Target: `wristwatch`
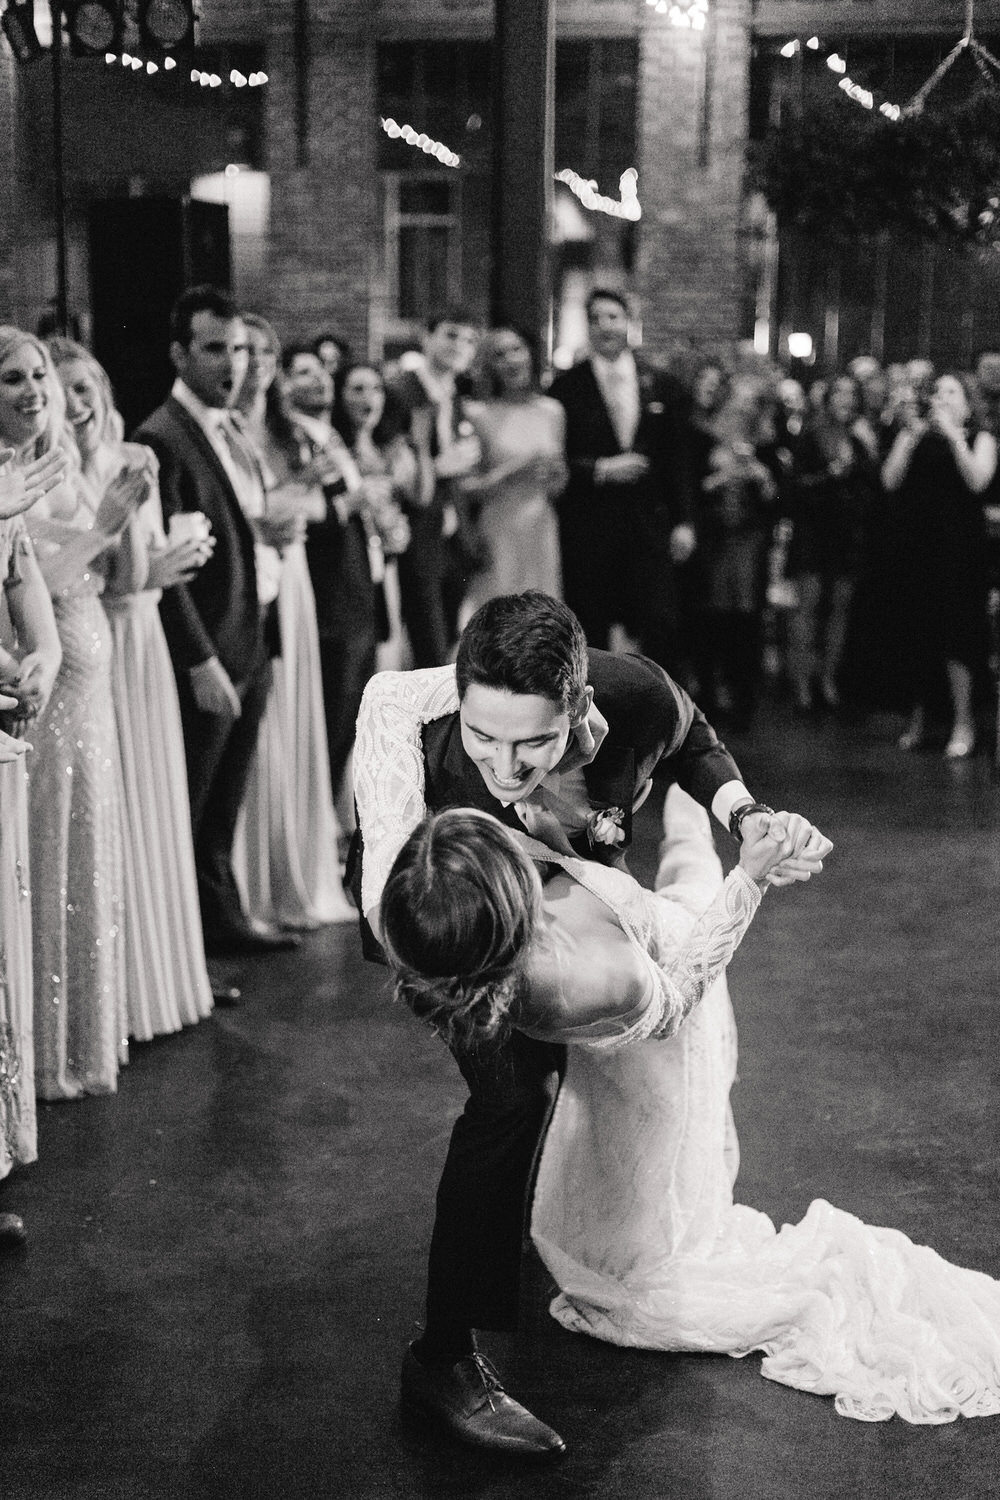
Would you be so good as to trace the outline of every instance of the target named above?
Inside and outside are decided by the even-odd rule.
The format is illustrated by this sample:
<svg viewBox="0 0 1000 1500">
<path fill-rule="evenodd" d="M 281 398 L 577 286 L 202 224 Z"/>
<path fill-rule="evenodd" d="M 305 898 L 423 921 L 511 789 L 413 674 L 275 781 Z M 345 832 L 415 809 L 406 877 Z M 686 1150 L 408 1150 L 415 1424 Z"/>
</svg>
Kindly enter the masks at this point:
<svg viewBox="0 0 1000 1500">
<path fill-rule="evenodd" d="M 743 843 L 742 828 L 743 821 L 749 814 L 762 813 L 774 816 L 775 812 L 773 808 L 761 802 L 741 803 L 733 809 L 729 818 L 729 830 L 734 840 L 739 844 Z"/>
</svg>

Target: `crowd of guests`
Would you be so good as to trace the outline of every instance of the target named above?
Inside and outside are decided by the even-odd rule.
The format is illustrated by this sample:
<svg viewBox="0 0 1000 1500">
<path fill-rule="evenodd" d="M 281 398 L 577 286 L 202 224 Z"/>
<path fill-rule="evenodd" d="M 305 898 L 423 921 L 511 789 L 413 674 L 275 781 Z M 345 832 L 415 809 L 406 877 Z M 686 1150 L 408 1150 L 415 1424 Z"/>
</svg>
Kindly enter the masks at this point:
<svg viewBox="0 0 1000 1500">
<path fill-rule="evenodd" d="M 945 756 L 962 760 L 976 749 L 976 709 L 988 681 L 990 591 L 1000 584 L 997 549 L 1000 496 L 996 439 L 1000 426 L 1000 356 L 987 352 L 974 372 L 940 370 L 921 359 L 882 368 L 872 357 L 857 358 L 847 369 L 807 385 L 746 355 L 730 363 L 706 359 L 697 364 L 691 382 L 692 477 L 697 548 L 683 571 L 682 610 L 676 648 L 702 707 L 713 713 L 720 684 L 731 696 L 737 725 L 751 716 L 760 679 L 764 633 L 781 647 L 779 669 L 797 710 L 838 707 L 845 686 L 845 658 L 854 643 L 853 689 L 864 699 L 865 675 L 877 679 L 884 696 L 910 716 L 898 742 L 904 750 L 918 749 L 929 736 L 931 709 L 946 721 Z"/>
<path fill-rule="evenodd" d="M 664 370 L 633 351 L 629 305 L 617 291 L 596 289 L 587 303 L 589 348 L 544 386 L 531 343 L 512 327 L 482 332 L 461 308 L 431 319 L 421 345 L 386 367 L 360 359 L 333 333 L 283 347 L 273 326 L 210 286 L 182 293 L 170 326 L 175 385 L 127 442 L 106 372 L 80 343 L 0 326 L 0 1144 L 0 1178 L 36 1156 L 36 1103 L 113 1092 L 130 1043 L 171 1033 L 239 1000 L 239 962 L 297 944 L 304 929 L 358 918 L 342 879 L 354 814 L 350 756 L 361 692 L 378 667 L 437 666 L 451 659 L 464 622 L 488 597 L 532 588 L 566 599 L 594 646 L 647 653 L 686 685 L 709 716 L 738 732 L 752 721 L 769 640 L 779 619 L 784 678 L 799 711 L 840 702 L 844 653 L 864 589 L 874 576 L 899 625 L 897 674 L 911 714 L 900 745 L 921 744 L 939 673 L 951 707 L 948 757 L 973 753 L 977 676 L 985 660 L 989 566 L 986 520 L 996 489 L 1000 356 L 984 355 L 975 379 L 914 362 L 884 370 L 869 358 L 809 389 L 745 349 L 720 358 L 686 353 Z M 16 1239 L 22 1226 L 9 1214 L 0 1223 Z"/>
</svg>

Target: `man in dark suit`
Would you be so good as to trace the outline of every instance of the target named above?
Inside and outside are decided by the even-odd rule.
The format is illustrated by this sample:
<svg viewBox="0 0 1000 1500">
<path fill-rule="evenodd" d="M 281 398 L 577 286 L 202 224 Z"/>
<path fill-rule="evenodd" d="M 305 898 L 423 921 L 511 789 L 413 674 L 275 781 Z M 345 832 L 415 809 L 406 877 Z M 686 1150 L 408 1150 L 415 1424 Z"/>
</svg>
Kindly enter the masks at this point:
<svg viewBox="0 0 1000 1500">
<path fill-rule="evenodd" d="M 540 593 L 490 599 L 472 618 L 461 637 L 456 666 L 421 672 L 378 674 L 367 687 L 358 721 L 355 780 L 363 861 L 355 865 L 355 893 L 374 934 L 379 930 L 379 900 L 393 860 L 427 809 L 474 806 L 557 847 L 563 840 L 582 857 L 617 863 L 630 846 L 633 811 L 649 790 L 654 770 L 678 782 L 740 838 L 742 821 L 771 814 L 749 794 L 732 759 L 686 693 L 649 659 L 589 650 L 576 617 L 565 605 Z M 426 1331 L 407 1353 L 403 1368 L 403 1398 L 464 1442 L 539 1459 L 562 1451 L 561 1438 L 504 1393 L 497 1374 L 475 1351 L 474 1328 L 513 1329 L 517 1323 L 521 1254 L 532 1173 L 564 1056 L 562 1048 L 516 1033 L 487 1053 L 455 1054 L 471 1095 L 454 1129 L 440 1185 L 429 1260 Z M 799 818 L 797 842 L 776 883 L 809 878 L 831 846 L 816 829 Z M 604 843 L 596 821 L 602 812 L 604 829 L 617 826 L 622 839 Z"/>
<path fill-rule="evenodd" d="M 271 680 L 270 653 L 277 637 L 273 601 L 262 603 L 257 570 L 257 542 L 281 544 L 281 537 L 265 535 L 266 522 L 251 524 L 247 517 L 263 512 L 263 477 L 253 451 L 230 412 L 247 367 L 247 333 L 227 294 L 203 285 L 182 292 L 172 312 L 170 352 L 177 376 L 168 399 L 142 423 L 134 437 L 156 452 L 165 524 L 176 515 L 199 513 L 210 523 L 215 548 L 207 564 L 189 581 L 164 590 L 161 615 L 177 679 L 184 736 L 199 891 L 207 951 L 211 954 L 250 954 L 298 944 L 293 936 L 254 928 L 243 908 L 230 863 L 235 829 Z"/>
<path fill-rule="evenodd" d="M 323 515 L 309 515 L 305 551 L 315 598 L 331 785 L 339 813 L 350 804 L 350 789 L 344 787 L 358 709 L 365 684 L 375 670 L 384 597 L 372 569 L 366 485 L 345 442 L 331 422 L 335 383 L 318 354 L 308 345 L 287 347 L 282 358 L 287 394 L 306 465 L 302 473 L 318 481 L 324 499 Z"/>
<path fill-rule="evenodd" d="M 607 647 L 613 625 L 623 626 L 659 664 L 673 670 L 676 656 L 676 605 L 672 566 L 687 559 L 694 547 L 691 483 L 685 451 L 684 396 L 679 382 L 637 360 L 629 345 L 630 321 L 626 300 L 616 291 L 596 289 L 587 300 L 590 355 L 554 379 L 549 392 L 566 410 L 566 455 L 570 478 L 558 504 L 565 599 L 578 615 L 591 645 Z"/>
<path fill-rule="evenodd" d="M 415 667 L 437 666 L 448 660 L 457 632 L 457 619 L 472 571 L 477 565 L 474 528 L 455 482 L 477 464 L 480 449 L 465 415 L 462 380 L 475 354 L 478 336 L 471 314 L 456 308 L 441 311 L 428 319 L 422 354 L 412 365 L 393 374 L 388 390 L 406 414 L 414 445 L 429 450 L 437 483 L 429 504 L 409 507 L 410 543 L 398 562 L 402 609 Z"/>
</svg>

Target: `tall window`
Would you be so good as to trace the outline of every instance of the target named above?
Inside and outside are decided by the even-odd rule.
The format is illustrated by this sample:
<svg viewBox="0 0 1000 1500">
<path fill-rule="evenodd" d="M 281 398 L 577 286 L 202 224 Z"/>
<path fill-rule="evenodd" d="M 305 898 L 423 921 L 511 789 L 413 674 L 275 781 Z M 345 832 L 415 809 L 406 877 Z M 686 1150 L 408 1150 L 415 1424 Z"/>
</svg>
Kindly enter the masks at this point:
<svg viewBox="0 0 1000 1500">
<path fill-rule="evenodd" d="M 428 312 L 454 301 L 485 317 L 489 282 L 490 177 L 492 163 L 490 45 L 479 41 L 411 41 L 382 44 L 378 51 L 378 115 L 423 132 L 461 156 L 460 169 L 443 168 L 436 159 L 380 131 L 379 158 L 383 240 L 374 330 L 388 350 L 411 341 Z M 556 49 L 556 169 L 569 168 L 598 183 L 602 191 L 616 196 L 621 173 L 636 162 L 638 39 L 559 40 Z"/>
</svg>

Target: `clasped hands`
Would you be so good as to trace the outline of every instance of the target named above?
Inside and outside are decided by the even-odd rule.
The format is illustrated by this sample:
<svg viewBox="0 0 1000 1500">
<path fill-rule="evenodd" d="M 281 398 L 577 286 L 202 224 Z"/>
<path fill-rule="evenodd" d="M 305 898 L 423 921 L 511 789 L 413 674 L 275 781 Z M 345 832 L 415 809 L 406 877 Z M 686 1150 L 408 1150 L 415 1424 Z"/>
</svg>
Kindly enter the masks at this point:
<svg viewBox="0 0 1000 1500">
<path fill-rule="evenodd" d="M 189 669 L 189 680 L 196 705 L 201 712 L 225 717 L 235 722 L 242 714 L 242 704 L 238 693 L 226 669 L 217 657 L 213 656 Z"/>
<path fill-rule="evenodd" d="M 0 712 L 13 713 L 22 724 L 26 725 L 36 719 L 46 706 L 54 684 L 58 663 L 54 663 L 42 652 L 29 652 L 18 662 L 11 654 L 0 649 Z M 32 746 L 22 737 L 23 729 L 18 736 L 0 732 L 0 764 L 18 759 Z"/>
<path fill-rule="evenodd" d="M 650 465 L 647 457 L 639 452 L 630 451 L 610 456 L 597 458 L 594 463 L 594 484 L 599 485 L 611 483 L 622 484 L 635 483 L 648 473 Z"/>
<path fill-rule="evenodd" d="M 833 843 L 802 815 L 782 811 L 774 814 L 755 813 L 745 816 L 742 825 L 741 862 L 755 880 L 766 878 L 767 883 L 779 888 L 808 880 L 823 870 L 823 861 L 833 848 Z M 760 876 L 748 867 L 744 854 L 753 861 L 765 861 Z"/>
</svg>

